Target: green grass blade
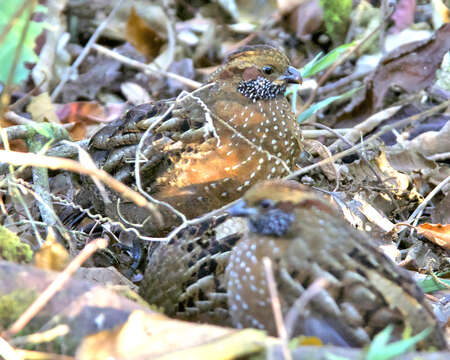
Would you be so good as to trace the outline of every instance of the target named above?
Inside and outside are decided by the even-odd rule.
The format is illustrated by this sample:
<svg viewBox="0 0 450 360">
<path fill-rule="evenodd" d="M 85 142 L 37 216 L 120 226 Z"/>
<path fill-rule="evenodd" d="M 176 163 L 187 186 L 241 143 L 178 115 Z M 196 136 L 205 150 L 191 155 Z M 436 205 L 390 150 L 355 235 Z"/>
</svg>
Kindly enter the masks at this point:
<svg viewBox="0 0 450 360">
<path fill-rule="evenodd" d="M 300 123 L 304 121 L 321 109 L 324 108 L 336 100 L 341 99 L 343 99 L 351 96 L 357 91 L 361 89 L 361 87 L 357 87 L 359 88 L 352 89 L 340 95 L 330 97 L 312 105 L 298 116 L 297 121 Z M 295 105 L 295 101 L 292 101 L 292 104 Z"/>
<path fill-rule="evenodd" d="M 323 70 L 335 62 L 341 54 L 349 49 L 355 45 L 355 42 L 353 42 L 348 44 L 344 44 L 338 47 L 322 57 L 322 53 L 319 53 L 314 59 L 304 66 L 301 71 L 301 75 L 303 79 L 310 77 L 318 72 Z"/>
<path fill-rule="evenodd" d="M 412 337 L 392 343 L 388 344 L 389 339 L 391 335 L 393 329 L 393 325 L 389 325 L 385 329 L 375 336 L 369 348 L 366 356 L 366 360 L 387 360 L 392 359 L 406 352 L 414 346 L 415 344 L 424 339 L 432 332 L 430 328 L 424 330 L 418 334 Z"/>
</svg>

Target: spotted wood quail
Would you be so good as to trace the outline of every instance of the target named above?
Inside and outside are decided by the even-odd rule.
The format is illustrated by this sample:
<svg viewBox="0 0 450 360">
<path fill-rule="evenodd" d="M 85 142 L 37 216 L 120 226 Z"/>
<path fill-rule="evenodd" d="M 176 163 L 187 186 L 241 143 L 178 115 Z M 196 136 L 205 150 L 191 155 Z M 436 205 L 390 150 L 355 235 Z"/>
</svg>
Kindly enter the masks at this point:
<svg viewBox="0 0 450 360">
<path fill-rule="evenodd" d="M 275 180 L 261 183 L 251 188 L 239 202 L 229 210 L 232 215 L 247 217 L 249 231 L 233 248 L 226 271 L 226 283 L 229 309 L 233 324 L 238 327 L 253 327 L 266 329 L 270 334 L 276 334 L 271 305 L 262 258 L 267 256 L 272 261 L 283 313 L 287 312 L 310 284 L 320 278 L 327 279 L 328 285 L 303 308 L 295 324 L 294 333 L 320 337 L 324 342 L 347 346 L 360 346 L 369 342 L 376 333 L 390 324 L 395 324 L 395 333 L 398 338 L 407 326 L 415 334 L 429 327 L 433 331 L 422 345 L 433 345 L 439 348 L 445 348 L 446 344 L 433 313 L 424 301 L 424 295 L 408 275 L 377 250 L 369 238 L 349 225 L 329 204 L 311 190 L 295 182 Z"/>
<path fill-rule="evenodd" d="M 219 325 L 232 326 L 231 319 L 228 309 L 228 301 L 226 285 L 224 279 L 225 271 L 232 248 L 241 237 L 242 232 L 246 227 L 245 221 L 239 218 L 227 219 L 227 214 L 205 220 L 200 224 L 183 229 L 167 243 L 161 243 L 149 254 L 145 272 L 139 288 L 139 293 L 145 300 L 162 308 L 167 315 L 190 321 L 206 322 Z"/>
<path fill-rule="evenodd" d="M 295 167 L 295 162 L 301 151 L 301 133 L 284 93 L 287 83 L 301 81 L 299 72 L 289 65 L 288 58 L 278 50 L 269 46 L 260 45 L 244 47 L 228 56 L 224 64 L 211 77 L 208 83 L 192 93 L 180 96 L 176 99 L 141 105 L 131 110 L 122 118 L 98 131 L 90 141 L 89 150 L 98 165 L 118 179 L 130 185 L 135 185 L 135 159 L 139 141 L 143 141 L 142 156 L 139 160 L 142 188 L 158 200 L 165 201 L 190 218 L 194 218 L 204 213 L 222 206 L 238 198 L 253 184 L 258 180 L 282 177 Z M 180 219 L 164 207 L 160 207 L 164 217 L 163 226 L 159 225 L 147 211 L 123 200 L 119 204 L 117 195 L 111 194 L 112 202 L 106 204 L 93 185 L 84 188 L 78 202 L 85 205 L 93 205 L 95 210 L 114 219 L 120 219 L 128 224 L 139 224 L 140 231 L 146 235 L 165 235 Z M 142 134 L 153 125 L 144 140 Z"/>
<path fill-rule="evenodd" d="M 276 334 L 262 258 L 267 255 L 272 261 L 279 294 L 284 314 L 288 311 L 309 285 L 319 278 L 325 278 L 329 283 L 300 313 L 293 333 L 317 336 L 325 342 L 346 346 L 360 346 L 369 342 L 375 334 L 389 324 L 395 324 L 395 334 L 398 338 L 407 325 L 416 333 L 429 327 L 433 330 L 421 347 L 432 345 L 444 349 L 445 343 L 436 320 L 425 301 L 423 294 L 410 277 L 383 255 L 365 234 L 351 227 L 331 205 L 310 189 L 294 182 L 277 180 L 264 182 L 253 186 L 229 212 L 237 217 L 225 220 L 225 215 L 184 230 L 168 243 L 161 244 L 150 256 L 139 292 L 150 303 L 162 306 L 167 314 L 185 319 L 241 327 L 253 327 L 265 329 L 272 335 Z M 239 217 L 249 221 L 242 224 Z"/>
</svg>

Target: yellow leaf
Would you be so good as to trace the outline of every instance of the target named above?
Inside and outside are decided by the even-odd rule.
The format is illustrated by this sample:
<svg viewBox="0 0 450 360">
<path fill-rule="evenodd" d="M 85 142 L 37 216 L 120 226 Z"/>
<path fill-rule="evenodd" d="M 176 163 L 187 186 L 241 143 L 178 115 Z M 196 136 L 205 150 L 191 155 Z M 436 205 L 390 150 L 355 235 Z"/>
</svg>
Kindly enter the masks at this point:
<svg viewBox="0 0 450 360">
<path fill-rule="evenodd" d="M 66 249 L 56 240 L 54 232 L 52 228 L 49 228 L 48 234 L 46 240 L 41 248 L 36 252 L 35 257 L 35 264 L 38 268 L 50 270 L 61 271 L 66 267 L 69 262 L 69 255 Z"/>
<path fill-rule="evenodd" d="M 33 98 L 31 102 L 27 107 L 27 110 L 31 115 L 34 121 L 39 122 L 47 121 L 53 123 L 60 123 L 59 119 L 56 114 L 54 105 L 52 103 L 49 94 L 45 92 Z"/>
</svg>

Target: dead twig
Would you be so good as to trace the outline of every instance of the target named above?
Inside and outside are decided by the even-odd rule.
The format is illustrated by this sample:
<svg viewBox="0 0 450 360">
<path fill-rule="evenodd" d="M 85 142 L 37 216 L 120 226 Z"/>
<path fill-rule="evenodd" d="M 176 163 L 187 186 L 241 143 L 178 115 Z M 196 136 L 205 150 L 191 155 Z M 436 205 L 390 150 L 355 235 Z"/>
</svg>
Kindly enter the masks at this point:
<svg viewBox="0 0 450 360">
<path fill-rule="evenodd" d="M 383 110 L 377 113 L 372 115 L 368 118 L 351 129 L 345 136 L 346 142 L 341 139 L 336 141 L 329 146 L 330 151 L 335 152 L 341 145 L 342 147 L 343 142 L 353 144 L 357 142 L 363 136 L 373 130 L 383 122 L 396 114 L 400 110 L 401 106 L 395 106 Z"/>
<path fill-rule="evenodd" d="M 298 317 L 301 311 L 305 309 L 306 306 L 311 300 L 314 297 L 328 285 L 328 281 L 324 278 L 319 278 L 312 283 L 302 294 L 294 303 L 288 312 L 285 318 L 286 329 L 289 336 L 293 333 L 294 327 Z"/>
<path fill-rule="evenodd" d="M 428 271 L 432 277 L 434 281 L 442 286 L 446 289 L 450 289 L 450 285 L 449 285 L 440 279 L 433 271 L 431 265 L 431 263 L 435 261 L 434 259 L 430 259 L 430 260 L 428 263 Z"/>
<path fill-rule="evenodd" d="M 338 133 L 339 135 L 344 136 L 348 133 L 354 129 L 345 128 L 341 129 L 333 129 L 333 132 L 326 130 L 302 129 L 302 134 L 303 138 L 308 139 L 315 139 L 319 137 L 336 137 Z"/>
<path fill-rule="evenodd" d="M 55 279 L 35 300 L 27 309 L 9 328 L 4 335 L 8 338 L 16 334 L 24 328 L 29 322 L 49 301 L 69 280 L 74 273 L 94 252 L 107 246 L 107 239 L 99 238 L 88 243 L 83 249 L 71 262 L 64 271 L 59 274 Z"/>
<path fill-rule="evenodd" d="M 65 170 L 91 176 L 95 179 L 99 180 L 106 184 L 122 196 L 131 200 L 139 206 L 146 208 L 157 216 L 161 217 L 158 211 L 153 204 L 149 203 L 142 195 L 131 189 L 104 171 L 97 168 L 87 167 L 81 163 L 73 160 L 55 157 L 51 157 L 32 153 L 23 153 L 4 150 L 0 150 L 0 157 L 3 162 L 18 166 L 30 166 L 41 167 L 56 170 Z"/>
<path fill-rule="evenodd" d="M 55 327 L 45 331 L 31 334 L 30 335 L 22 336 L 11 339 L 10 343 L 16 346 L 20 345 L 33 344 L 37 344 L 44 343 L 52 341 L 58 337 L 67 335 L 70 331 L 70 327 L 66 324 L 62 324 Z"/>
<path fill-rule="evenodd" d="M 17 352 L 6 340 L 1 337 L 0 338 L 0 355 L 2 359 L 9 360 L 21 360 L 22 358 Z"/>
<path fill-rule="evenodd" d="M 314 169 L 347 156 L 372 143 L 382 135 L 387 132 L 410 123 L 416 122 L 432 115 L 446 108 L 450 105 L 450 100 L 447 101 L 418 114 L 408 117 L 390 125 L 386 125 L 381 128 L 380 131 L 374 134 L 367 139 L 360 143 L 346 150 L 336 154 L 329 158 L 323 160 L 319 162 L 298 170 L 284 178 L 287 179 L 293 179 L 301 175 L 305 174 Z"/>
<path fill-rule="evenodd" d="M 446 178 L 437 185 L 425 198 L 421 204 L 417 207 L 409 218 L 408 217 L 407 223 L 409 224 L 413 223 L 414 226 L 416 226 L 423 211 L 428 204 L 431 200 L 444 186 L 450 182 L 450 176 Z"/>
<path fill-rule="evenodd" d="M 51 100 L 54 101 L 57 97 L 61 91 L 63 87 L 78 67 L 83 61 L 88 54 L 90 50 L 108 23 L 115 15 L 117 11 L 120 7 L 123 1 L 124 0 L 119 0 L 116 4 L 108 16 L 97 28 L 90 38 L 83 50 L 77 58 L 73 63 L 71 67 L 67 69 L 61 78 L 60 82 L 54 90 L 51 95 Z"/>
<path fill-rule="evenodd" d="M 267 282 L 271 299 L 272 308 L 273 312 L 278 335 L 281 341 L 283 356 L 285 360 L 292 360 L 292 358 L 288 346 L 288 334 L 285 326 L 284 326 L 280 300 L 277 292 L 277 288 L 273 272 L 271 259 L 267 257 L 263 257 L 262 259 L 267 280 Z"/>
<path fill-rule="evenodd" d="M 115 59 L 124 64 L 135 68 L 142 71 L 148 75 L 159 74 L 178 81 L 183 84 L 193 89 L 196 89 L 202 86 L 202 83 L 184 77 L 174 73 L 165 71 L 157 68 L 153 66 L 152 67 L 148 65 L 127 57 L 117 53 L 103 46 L 94 43 L 93 48 L 100 53 Z"/>
</svg>

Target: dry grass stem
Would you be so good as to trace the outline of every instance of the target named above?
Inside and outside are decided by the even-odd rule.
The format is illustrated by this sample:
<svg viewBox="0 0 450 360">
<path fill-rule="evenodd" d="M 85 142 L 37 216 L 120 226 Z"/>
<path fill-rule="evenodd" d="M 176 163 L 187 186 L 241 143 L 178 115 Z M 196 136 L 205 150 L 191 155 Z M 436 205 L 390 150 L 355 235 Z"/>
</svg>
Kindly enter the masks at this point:
<svg viewBox="0 0 450 360">
<path fill-rule="evenodd" d="M 104 171 L 97 168 L 86 167 L 79 162 L 69 159 L 40 155 L 32 153 L 23 153 L 4 150 L 0 150 L 0 158 L 5 162 L 17 166 L 30 166 L 41 167 L 56 170 L 65 170 L 91 176 L 96 179 L 101 181 L 120 194 L 124 197 L 129 199 L 139 206 L 146 208 L 157 216 L 160 217 L 159 213 L 155 206 L 147 201 L 142 195 L 135 191 L 134 191 Z"/>
<path fill-rule="evenodd" d="M 37 344 L 44 343 L 52 341 L 58 337 L 67 335 L 70 331 L 70 327 L 66 324 L 57 325 L 57 326 L 46 331 L 41 332 L 32 334 L 25 336 L 18 337 L 11 339 L 10 343 L 16 346 L 30 344 Z"/>
<path fill-rule="evenodd" d="M 9 360 L 21 360 L 23 359 L 17 352 L 6 340 L 1 337 L 0 338 L 0 356 L 2 359 Z"/>
<path fill-rule="evenodd" d="M 6 333 L 7 337 L 13 336 L 23 329 L 29 322 L 49 301 L 70 279 L 76 270 L 96 251 L 106 247 L 108 243 L 106 239 L 100 238 L 92 240 L 83 249 L 70 263 L 63 272 L 59 273 L 55 279 L 35 300 L 27 309 L 9 328 Z"/>
<path fill-rule="evenodd" d="M 288 337 L 292 334 L 294 329 L 295 323 L 301 311 L 305 309 L 306 306 L 311 300 L 314 297 L 328 285 L 328 281 L 324 278 L 319 278 L 312 283 L 302 294 L 294 303 L 288 312 L 285 318 L 285 323 L 287 331 Z"/>
<path fill-rule="evenodd" d="M 288 347 L 288 343 L 289 337 L 283 322 L 283 318 L 280 301 L 277 290 L 277 286 L 274 278 L 271 260 L 267 257 L 262 258 L 266 276 L 267 282 L 271 299 L 272 308 L 273 312 L 278 335 L 281 341 L 283 356 L 285 360 L 292 360 L 292 357 Z"/>
</svg>

